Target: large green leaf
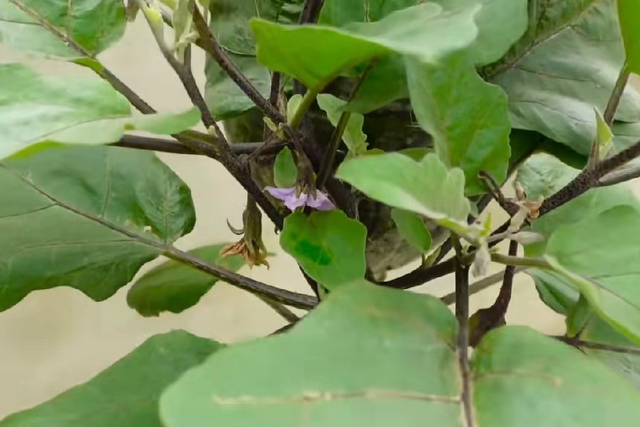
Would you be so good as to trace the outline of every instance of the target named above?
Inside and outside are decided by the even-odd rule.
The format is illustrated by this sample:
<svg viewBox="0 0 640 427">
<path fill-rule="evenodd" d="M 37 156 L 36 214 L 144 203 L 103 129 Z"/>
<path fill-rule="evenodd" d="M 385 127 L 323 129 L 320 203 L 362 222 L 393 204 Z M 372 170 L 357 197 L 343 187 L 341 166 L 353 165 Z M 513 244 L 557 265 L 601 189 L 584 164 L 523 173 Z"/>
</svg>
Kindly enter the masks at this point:
<svg viewBox="0 0 640 427">
<path fill-rule="evenodd" d="M 267 69 L 258 63 L 255 56 L 255 41 L 249 26 L 249 19 L 256 17 L 278 22 L 291 23 L 297 22 L 303 6 L 303 0 L 268 0 L 264 1 L 246 0 L 212 0 L 210 4 L 211 16 L 210 28 L 219 43 L 227 52 L 233 62 L 263 96 L 268 97 L 270 90 L 270 75 Z M 205 96 L 207 104 L 217 119 L 224 119 L 236 116 L 256 106 L 228 75 L 212 58 L 207 57 L 206 68 L 207 81 L 205 87 Z"/>
<path fill-rule="evenodd" d="M 563 226 L 554 232 L 547 245 L 545 257 L 554 268 L 551 272 L 578 289 L 594 311 L 604 320 L 631 340 L 640 343 L 640 289 L 637 285 L 640 276 L 640 272 L 637 267 L 640 260 L 640 237 L 632 231 L 640 229 L 640 212 L 628 206 L 620 206 L 570 225 Z"/>
<path fill-rule="evenodd" d="M 308 316 L 289 333 L 217 352 L 203 364 L 187 373 L 162 396 L 160 405 L 161 417 L 167 427 L 242 426 L 365 426 L 380 427 L 394 425 L 409 427 L 436 424 L 443 427 L 465 426 L 461 396 L 462 383 L 456 346 L 457 323 L 450 311 L 436 298 L 361 284 L 356 284 L 338 289 L 315 311 Z M 477 348 L 472 365 L 471 401 L 477 425 L 495 427 L 528 426 L 589 427 L 632 424 L 640 414 L 640 396 L 631 385 L 603 366 L 570 347 L 527 328 L 507 327 L 489 333 Z"/>
<path fill-rule="evenodd" d="M 511 129 L 509 118 L 507 97 L 500 88 L 484 82 L 478 75 L 466 55 L 454 55 L 441 64 L 435 65 L 425 64 L 415 59 L 406 59 L 407 77 L 412 106 L 419 124 L 433 137 L 436 151 L 443 162 L 449 167 L 459 167 L 465 172 L 466 192 L 469 196 L 486 192 L 486 187 L 478 175 L 482 170 L 488 172 L 501 183 L 506 177 L 510 155 L 509 136 Z"/>
<path fill-rule="evenodd" d="M 514 42 L 525 32 L 528 20 L 526 0 L 478 0 L 483 7 L 476 16 L 475 21 L 479 29 L 479 33 L 470 50 L 476 64 L 483 65 L 499 60 Z M 319 22 L 323 24 L 341 27 L 353 22 L 374 22 L 382 19 L 393 12 L 424 3 L 424 0 L 376 0 L 372 1 L 352 0 L 325 0 Z M 469 4 L 470 0 L 430 0 L 431 3 L 437 4 L 446 9 L 451 9 Z M 497 21 L 501 25 L 494 25 Z"/>
<path fill-rule="evenodd" d="M 531 0 L 530 15 L 531 24 L 527 33 L 502 60 L 484 71 L 486 77 L 504 88 L 509 96 L 513 127 L 520 129 L 534 130 L 543 134 L 552 140 L 565 144 L 583 155 L 588 155 L 596 133 L 596 122 L 593 115 L 593 107 L 604 110 L 623 64 L 625 56 L 618 26 L 615 0 Z M 630 85 L 623 97 L 616 117 L 620 120 L 632 122 L 640 120 L 640 94 Z"/>
<path fill-rule="evenodd" d="M 197 124 L 200 118 L 197 108 L 181 114 L 135 115 L 128 101 L 107 83 L 97 77 L 70 78 L 48 77 L 42 76 L 20 64 L 0 64 L 0 127 L 3 131 L 0 135 L 0 159 L 31 145 L 46 141 L 82 144 L 103 144 L 117 142 L 127 130 L 136 130 L 162 134 L 178 133 Z"/>
<path fill-rule="evenodd" d="M 201 297 L 205 294 L 220 280 L 216 277 L 198 270 L 192 267 L 173 260 L 169 260 L 145 274 L 132 286 L 127 295 L 127 301 L 130 306 L 144 316 L 157 316 L 162 312 L 168 311 L 175 313 L 181 312 L 197 304 Z M 221 258 L 220 253 L 227 244 L 220 244 L 200 248 L 189 251 L 190 254 L 211 264 L 217 265 L 229 271 L 237 271 L 245 264 L 242 256 L 234 256 L 226 258 Z"/>
<path fill-rule="evenodd" d="M 617 0 L 619 16 L 620 26 L 625 47 L 627 63 L 630 71 L 640 75 L 640 28 L 637 23 L 640 19 L 640 2 L 637 0 Z"/>
<path fill-rule="evenodd" d="M 1 427 L 163 427 L 158 412 L 158 402 L 164 389 L 175 381 L 187 370 L 198 365 L 222 346 L 216 342 L 194 336 L 181 330 L 151 337 L 134 351 L 85 384 L 80 385 L 39 406 L 11 416 L 0 422 Z"/>
<path fill-rule="evenodd" d="M 421 214 L 457 232 L 464 232 L 467 226 L 467 218 L 471 211 L 469 202 L 464 195 L 464 175 L 460 169 L 448 170 L 435 154 L 429 154 L 417 162 L 407 156 L 397 153 L 364 156 L 344 162 L 337 171 L 336 176 L 352 185 L 357 189 L 373 199 L 394 207 Z"/>
<path fill-rule="evenodd" d="M 475 23 L 478 28 L 478 35 L 466 51 L 474 64 L 482 65 L 497 61 L 527 29 L 527 0 L 478 0 L 482 7 L 475 17 Z M 350 103 L 349 108 L 355 111 L 366 112 L 379 108 L 396 99 L 408 97 L 404 61 L 397 55 L 380 59 L 363 82 L 354 100 Z M 332 25 L 341 27 L 353 22 L 367 22 L 378 21 L 391 13 L 424 2 L 419 0 L 364 1 L 358 0 L 326 0 L 320 20 L 322 24 Z M 446 10 L 469 6 L 469 0 L 433 0 L 429 3 L 438 4 Z M 494 23 L 501 22 L 500 26 Z"/>
<path fill-rule="evenodd" d="M 61 36 L 70 39 L 91 55 L 95 55 L 106 49 L 118 40 L 124 33 L 126 22 L 125 9 L 123 1 L 105 0 L 3 0 L 0 4 L 0 43 L 7 45 L 21 51 L 30 51 L 45 55 L 72 59 L 84 56 L 64 42 Z"/>
<path fill-rule="evenodd" d="M 475 40 L 478 31 L 473 18 L 482 7 L 476 0 L 447 9 L 431 2 L 398 11 L 377 22 L 369 23 L 354 23 L 341 29 L 321 26 L 285 26 L 254 18 L 251 24 L 258 44 L 257 59 L 271 70 L 282 72 L 299 80 L 311 89 L 319 90 L 341 73 L 373 58 L 388 56 L 394 53 L 417 56 L 423 61 L 434 62 L 451 53 L 467 47 Z"/>
<path fill-rule="evenodd" d="M 363 278 L 366 270 L 365 252 L 366 238 L 367 231 L 364 225 L 355 220 L 348 218 L 344 212 L 337 210 L 325 212 L 315 212 L 308 216 L 300 212 L 293 213 L 286 218 L 280 241 L 282 248 L 296 259 L 306 273 L 326 287 L 331 289 Z"/>
<path fill-rule="evenodd" d="M 0 233 L 2 240 L 0 247 L 0 311 L 13 306 L 33 290 L 65 286 L 76 288 L 95 300 L 105 300 L 130 281 L 142 265 L 160 255 L 163 245 L 171 243 L 191 230 L 196 220 L 189 188 L 152 153 L 109 147 L 63 147 L 41 151 L 36 154 L 3 161 L 0 166 Z"/>
</svg>

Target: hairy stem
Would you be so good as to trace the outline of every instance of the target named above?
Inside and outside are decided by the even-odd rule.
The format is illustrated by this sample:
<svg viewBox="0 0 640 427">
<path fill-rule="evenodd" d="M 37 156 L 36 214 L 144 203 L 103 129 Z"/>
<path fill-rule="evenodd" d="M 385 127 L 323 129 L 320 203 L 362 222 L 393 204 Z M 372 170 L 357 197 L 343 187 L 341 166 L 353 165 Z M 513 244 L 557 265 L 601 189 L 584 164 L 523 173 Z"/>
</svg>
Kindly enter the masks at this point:
<svg viewBox="0 0 640 427">
<path fill-rule="evenodd" d="M 205 140 L 214 144 L 215 157 L 246 190 L 265 212 L 278 228 L 282 229 L 283 223 L 282 216 L 255 183 L 246 168 L 235 158 L 223 133 L 213 117 L 196 83 L 190 68 L 190 47 L 185 51 L 185 64 L 181 63 L 167 46 L 161 36 L 152 27 L 152 32 L 163 55 L 169 64 L 177 74 L 193 104 L 200 110 L 203 123 L 209 129 L 215 129 L 215 137 Z M 174 135 L 179 141 L 194 149 L 192 140 L 180 135 Z M 193 10 L 194 17 L 197 13 L 201 17 L 197 8 L 194 5 Z M 143 8 L 143 0 L 139 0 Z M 152 24 L 145 13 L 151 27 Z"/>
<path fill-rule="evenodd" d="M 639 156 L 640 154 L 640 140 L 631 146 L 615 155 L 601 161 L 591 169 L 585 169 L 575 178 L 568 184 L 543 202 L 539 212 L 541 216 L 565 204 L 583 194 L 590 189 L 598 185 L 601 178 Z"/>
<path fill-rule="evenodd" d="M 196 8 L 193 13 L 194 23 L 200 39 L 205 50 L 228 75 L 236 84 L 254 103 L 264 114 L 277 124 L 286 122 L 285 117 L 266 99 L 260 93 L 250 81 L 246 78 L 232 61 L 228 55 L 220 45 L 209 28 L 200 11 Z"/>
<path fill-rule="evenodd" d="M 176 141 L 162 138 L 133 135 L 124 135 L 119 141 L 109 145 L 120 147 L 144 150 L 177 154 L 194 155 L 206 155 L 203 153 L 192 149 L 187 146 Z M 230 144 L 231 152 L 237 155 L 248 155 L 254 153 L 263 146 L 264 142 L 248 142 L 246 143 L 234 143 Z M 283 148 L 284 144 L 273 144 L 273 147 L 268 147 L 275 151 Z"/>
</svg>

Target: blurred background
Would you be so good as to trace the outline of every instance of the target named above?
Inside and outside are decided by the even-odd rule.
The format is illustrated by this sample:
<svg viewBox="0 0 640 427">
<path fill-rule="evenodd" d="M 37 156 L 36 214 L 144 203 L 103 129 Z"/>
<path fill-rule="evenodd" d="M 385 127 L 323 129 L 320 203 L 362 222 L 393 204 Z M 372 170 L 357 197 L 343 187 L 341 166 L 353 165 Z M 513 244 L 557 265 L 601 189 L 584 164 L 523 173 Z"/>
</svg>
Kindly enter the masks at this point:
<svg viewBox="0 0 640 427">
<path fill-rule="evenodd" d="M 95 303 L 76 290 L 60 288 L 32 293 L 18 305 L 0 314 L 0 419 L 11 413 L 39 404 L 75 385 L 86 381 L 128 353 L 152 335 L 176 329 L 185 329 L 197 335 L 228 343 L 255 338 L 272 332 L 285 324 L 283 320 L 254 296 L 220 282 L 195 307 L 180 314 L 166 314 L 152 318 L 143 318 L 126 305 L 127 286 L 106 302 Z M 237 237 L 228 230 L 226 220 L 239 227 L 246 197 L 242 189 L 224 169 L 213 160 L 202 157 L 160 154 L 161 158 L 191 187 L 197 211 L 198 222 L 194 231 L 177 243 L 180 248 L 189 249 L 209 244 L 237 241 Z M 162 57 L 143 19 L 139 19 L 128 28 L 125 38 L 100 58 L 109 68 L 159 111 L 183 111 L 191 106 L 179 81 Z M 564 321 L 540 302 L 532 282 L 525 274 L 516 276 L 513 301 L 507 319 L 510 324 L 526 324 L 550 334 L 564 333 Z M 270 284 L 302 292 L 310 292 L 294 261 L 280 249 L 272 225 L 265 219 L 265 243 L 269 251 L 277 254 L 268 260 L 272 268 L 244 268 L 241 273 Z M 70 75 L 89 72 L 80 67 L 59 62 L 37 61 L 19 56 L 0 47 L 0 62 L 26 61 L 37 69 L 50 73 Z M 453 291 L 453 282 L 449 277 L 421 286 L 416 291 L 444 295 Z M 494 287 L 472 297 L 471 312 L 492 304 L 499 289 Z M 200 49 L 194 49 L 194 68 L 201 87 L 204 82 L 204 57 Z M 493 222 L 499 224 L 506 218 L 500 210 L 492 207 Z"/>
</svg>

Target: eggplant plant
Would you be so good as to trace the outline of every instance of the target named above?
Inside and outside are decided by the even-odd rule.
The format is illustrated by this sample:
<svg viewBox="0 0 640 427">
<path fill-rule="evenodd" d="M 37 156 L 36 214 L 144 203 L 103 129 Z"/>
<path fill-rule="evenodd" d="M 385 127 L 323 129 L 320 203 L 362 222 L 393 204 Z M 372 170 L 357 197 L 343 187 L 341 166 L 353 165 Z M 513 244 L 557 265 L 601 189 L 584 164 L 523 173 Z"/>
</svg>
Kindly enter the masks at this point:
<svg viewBox="0 0 640 427">
<path fill-rule="evenodd" d="M 95 378 L 36 407 L 4 418 L 0 427 L 401 426 L 525 427 L 530 426 L 587 427 L 636 425 L 640 419 L 640 203 L 626 183 L 640 176 L 640 92 L 632 76 L 640 73 L 640 0 L 128 0 L 0 0 L 0 44 L 19 52 L 67 62 L 92 71 L 79 78 L 43 74 L 22 63 L 0 63 L 0 311 L 9 310 L 31 292 L 62 286 L 74 288 L 99 303 L 131 283 L 142 266 L 163 255 L 167 260 L 138 278 L 128 290 L 127 304 L 143 317 L 188 310 L 220 280 L 253 294 L 287 320 L 287 326 L 266 337 L 242 344 L 224 344 L 180 331 L 155 336 Z M 237 242 L 218 242 L 186 252 L 174 244 L 193 229 L 196 219 L 190 189 L 154 152 L 201 156 L 220 163 L 238 182 L 248 197 Z M 158 48 L 182 84 L 194 108 L 181 112 L 159 112 L 101 62 L 101 53 L 117 44 L 133 19 L 146 20 Z M 528 327 L 506 325 L 515 274 L 532 276 L 541 301 L 566 318 L 566 334 L 552 337 Z M 269 250 L 262 241 L 263 222 L 279 231 L 281 247 L 301 268 L 289 276 L 309 285 L 307 293 L 290 292 L 290 284 L 260 282 L 237 272 L 244 266 L 268 268 Z M 412 292 L 413 288 L 451 274 L 456 288 L 443 298 Z M 469 297 L 492 284 L 501 287 L 493 305 L 470 314 Z M 506 212 L 507 221 L 498 225 L 485 210 L 491 201 Z M 205 51 L 206 70 L 191 68 L 194 50 Z M 206 86 L 200 89 L 193 73 L 206 72 Z M 394 271 L 412 264 L 416 268 L 403 275 Z M 504 266 L 498 274 L 486 275 L 495 264 Z"/>
</svg>

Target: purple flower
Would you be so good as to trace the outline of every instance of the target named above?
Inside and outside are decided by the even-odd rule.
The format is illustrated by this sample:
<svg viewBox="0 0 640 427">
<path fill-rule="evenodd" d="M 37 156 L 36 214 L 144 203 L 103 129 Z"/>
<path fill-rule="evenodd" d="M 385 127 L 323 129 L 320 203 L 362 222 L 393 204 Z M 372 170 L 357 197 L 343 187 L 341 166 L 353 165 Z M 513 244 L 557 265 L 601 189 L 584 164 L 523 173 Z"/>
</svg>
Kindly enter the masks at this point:
<svg viewBox="0 0 640 427">
<path fill-rule="evenodd" d="M 264 187 L 266 191 L 275 198 L 283 201 L 286 207 L 292 212 L 301 207 L 307 206 L 320 211 L 328 211 L 334 209 L 334 205 L 325 193 L 316 190 L 315 196 L 303 192 L 299 193 L 297 187 L 287 188 Z"/>
</svg>

